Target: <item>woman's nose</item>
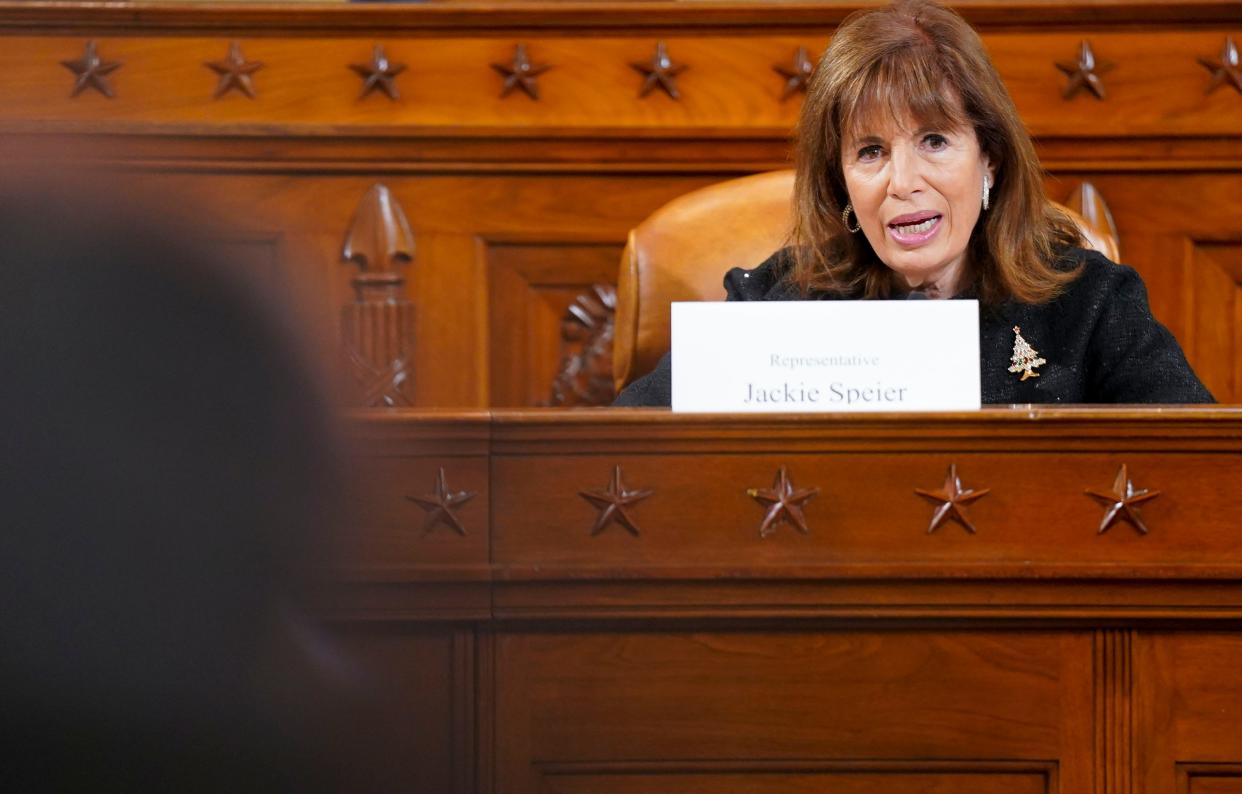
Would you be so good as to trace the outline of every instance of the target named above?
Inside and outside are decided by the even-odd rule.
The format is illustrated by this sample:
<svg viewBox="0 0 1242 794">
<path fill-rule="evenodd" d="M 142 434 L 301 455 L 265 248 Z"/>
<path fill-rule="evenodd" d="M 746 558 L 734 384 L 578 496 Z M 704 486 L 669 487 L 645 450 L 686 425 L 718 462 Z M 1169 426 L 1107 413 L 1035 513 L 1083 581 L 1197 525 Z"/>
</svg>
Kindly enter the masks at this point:
<svg viewBox="0 0 1242 794">
<path fill-rule="evenodd" d="M 890 156 L 889 171 L 889 192 L 892 197 L 899 199 L 907 199 L 912 194 L 921 190 L 922 180 L 919 160 L 916 153 L 910 147 L 895 147 Z"/>
</svg>

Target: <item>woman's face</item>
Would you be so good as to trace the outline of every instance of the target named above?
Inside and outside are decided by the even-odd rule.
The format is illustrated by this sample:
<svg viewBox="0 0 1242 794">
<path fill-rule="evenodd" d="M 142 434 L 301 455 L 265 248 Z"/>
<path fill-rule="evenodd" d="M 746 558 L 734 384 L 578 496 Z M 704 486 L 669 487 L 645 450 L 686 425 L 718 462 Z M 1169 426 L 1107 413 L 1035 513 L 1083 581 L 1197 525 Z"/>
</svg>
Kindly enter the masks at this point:
<svg viewBox="0 0 1242 794">
<path fill-rule="evenodd" d="M 857 136 L 850 136 L 842 153 L 845 183 L 860 226 L 876 254 L 888 267 L 900 274 L 911 288 L 922 288 L 935 297 L 951 297 L 960 287 L 969 239 L 981 212 L 982 188 L 985 174 L 992 179 L 992 169 L 972 129 L 928 129 L 909 119 L 889 119 L 874 119 L 861 127 Z"/>
</svg>

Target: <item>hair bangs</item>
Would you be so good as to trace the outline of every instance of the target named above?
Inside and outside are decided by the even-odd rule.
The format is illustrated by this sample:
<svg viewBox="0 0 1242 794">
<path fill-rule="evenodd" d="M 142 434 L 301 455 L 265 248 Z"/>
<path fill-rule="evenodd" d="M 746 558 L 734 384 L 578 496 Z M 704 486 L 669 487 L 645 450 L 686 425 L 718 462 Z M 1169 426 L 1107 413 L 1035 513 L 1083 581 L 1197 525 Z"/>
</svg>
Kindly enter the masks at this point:
<svg viewBox="0 0 1242 794">
<path fill-rule="evenodd" d="M 934 47 L 907 44 L 884 54 L 859 74 L 852 91 L 847 91 L 841 106 L 840 127 L 849 138 L 857 139 L 873 132 L 878 120 L 889 119 L 910 130 L 926 129 L 953 130 L 969 127 L 969 122 L 958 92 L 949 78 L 950 70 L 936 57 Z"/>
</svg>

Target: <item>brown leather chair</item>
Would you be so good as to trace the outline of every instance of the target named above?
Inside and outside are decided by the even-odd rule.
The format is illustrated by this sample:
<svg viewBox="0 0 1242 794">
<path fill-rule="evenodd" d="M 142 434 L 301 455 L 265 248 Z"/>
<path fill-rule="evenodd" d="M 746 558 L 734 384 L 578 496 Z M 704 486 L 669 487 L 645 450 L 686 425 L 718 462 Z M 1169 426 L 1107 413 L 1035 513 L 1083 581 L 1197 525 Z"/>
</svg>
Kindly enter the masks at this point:
<svg viewBox="0 0 1242 794">
<path fill-rule="evenodd" d="M 670 346 L 670 303 L 677 301 L 724 300 L 723 274 L 734 266 L 753 267 L 786 244 L 791 230 L 791 200 L 794 175 L 789 169 L 725 181 L 688 193 L 662 206 L 630 232 L 621 261 L 617 290 L 613 363 L 614 380 L 617 390 L 652 369 Z M 1090 245 L 1117 262 L 1118 246 L 1106 208 L 1090 186 L 1086 184 L 1069 202 L 1092 218 L 1090 222 L 1068 207 Z"/>
</svg>

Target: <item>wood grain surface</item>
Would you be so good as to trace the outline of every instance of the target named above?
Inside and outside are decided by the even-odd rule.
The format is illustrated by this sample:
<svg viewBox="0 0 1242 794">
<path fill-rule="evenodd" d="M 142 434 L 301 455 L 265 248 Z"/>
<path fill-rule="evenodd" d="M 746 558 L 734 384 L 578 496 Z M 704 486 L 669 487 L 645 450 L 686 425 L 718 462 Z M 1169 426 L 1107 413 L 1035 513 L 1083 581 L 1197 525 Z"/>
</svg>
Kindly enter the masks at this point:
<svg viewBox="0 0 1242 794">
<path fill-rule="evenodd" d="M 426 700 L 404 732 L 445 731 L 457 749 L 431 767 L 457 791 L 564 792 L 970 791 L 1121 792 L 1228 791 L 1242 778 L 1242 750 L 1234 724 L 1242 683 L 1237 667 L 1242 578 L 1236 547 L 1242 412 L 1233 408 L 1014 408 L 951 414 L 776 416 L 677 415 L 664 411 L 359 412 L 351 420 L 356 472 L 364 482 L 323 609 L 343 626 L 371 626 L 364 650 L 383 641 L 418 665 L 425 685 L 450 699 Z M 758 530 L 763 510 L 744 493 L 747 484 L 767 485 L 778 463 L 801 485 L 819 484 L 822 492 L 806 505 L 807 535 L 786 524 L 765 539 Z M 915 484 L 937 486 L 947 461 L 957 461 L 964 486 L 992 488 L 971 506 L 977 535 L 951 523 L 928 535 L 929 504 L 913 495 Z M 425 490 L 440 467 L 478 495 L 460 512 L 468 534 L 423 530 L 424 515 L 403 496 Z M 1140 487 L 1158 488 L 1161 496 L 1143 504 L 1146 536 L 1123 524 L 1097 532 L 1101 508 L 1084 489 L 1107 490 L 1120 460 Z M 623 467 L 625 489 L 654 491 L 629 509 L 639 534 L 614 525 L 592 535 L 596 508 L 578 494 L 605 488 L 615 464 Z M 394 645 L 414 625 L 425 645 Z"/>
</svg>

